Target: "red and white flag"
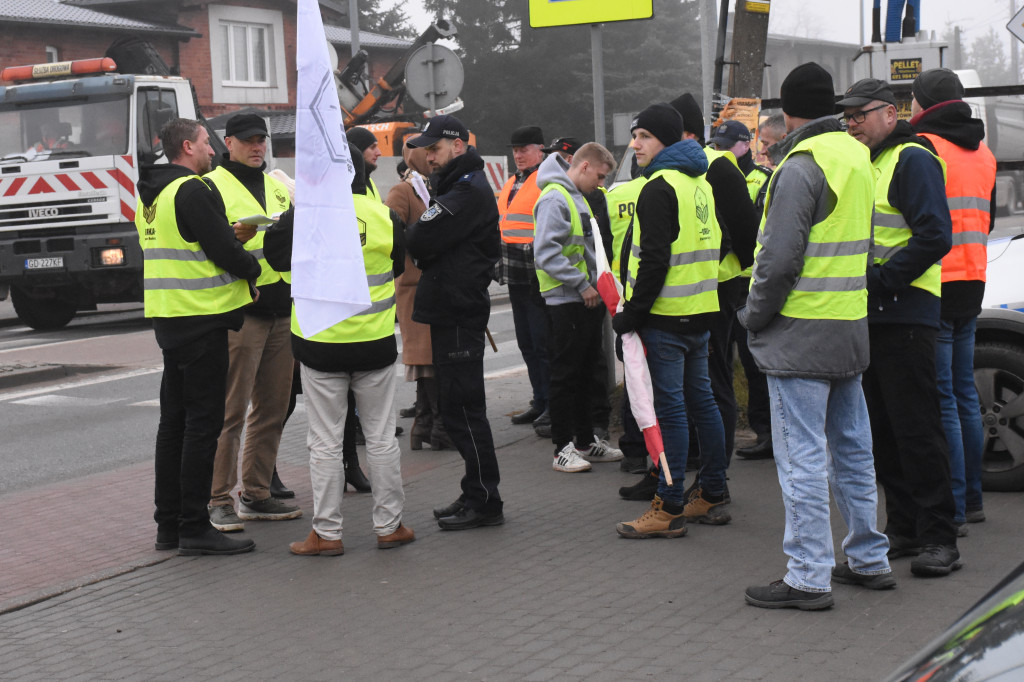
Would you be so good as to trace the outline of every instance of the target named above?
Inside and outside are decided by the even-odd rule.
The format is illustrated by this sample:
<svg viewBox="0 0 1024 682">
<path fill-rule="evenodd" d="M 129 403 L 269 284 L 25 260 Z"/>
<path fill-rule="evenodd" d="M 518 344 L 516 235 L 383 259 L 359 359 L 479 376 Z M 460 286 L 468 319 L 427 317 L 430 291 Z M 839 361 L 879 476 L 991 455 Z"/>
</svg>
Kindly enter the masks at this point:
<svg viewBox="0 0 1024 682">
<path fill-rule="evenodd" d="M 653 388 L 642 342 L 635 332 L 628 332 L 622 336 L 623 359 L 626 387 L 629 396 L 631 411 L 643 434 L 647 450 L 655 466 L 663 466 L 668 485 L 673 485 L 671 473 L 666 466 L 662 465 L 664 450 L 663 440 L 654 407 Z M 622 307 L 622 288 L 620 283 L 610 270 L 603 248 L 597 247 L 596 252 L 598 275 L 596 288 L 613 317 Z M 600 233 L 592 217 L 592 225 L 595 235 Z"/>
</svg>

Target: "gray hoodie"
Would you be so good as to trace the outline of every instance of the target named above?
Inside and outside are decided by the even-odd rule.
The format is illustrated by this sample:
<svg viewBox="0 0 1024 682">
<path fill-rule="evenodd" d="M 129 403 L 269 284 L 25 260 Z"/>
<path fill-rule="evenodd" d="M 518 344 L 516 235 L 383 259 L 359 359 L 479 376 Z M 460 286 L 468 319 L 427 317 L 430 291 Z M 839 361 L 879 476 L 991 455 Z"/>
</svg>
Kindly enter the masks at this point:
<svg viewBox="0 0 1024 682">
<path fill-rule="evenodd" d="M 823 172 L 810 154 L 797 154 L 787 159 L 771 178 L 772 203 L 767 207 L 766 223 L 758 238 L 761 248 L 756 257 L 746 306 L 737 312 L 738 321 L 748 330 L 748 347 L 759 368 L 767 375 L 825 379 L 829 380 L 854 377 L 864 372 L 869 362 L 867 318 L 856 320 L 810 319 L 792 318 L 779 314 L 802 271 L 811 227 L 825 219 L 834 207 L 835 199 Z M 778 144 L 783 157 L 800 141 L 816 135 L 842 131 L 839 123 L 834 117 L 824 117 L 807 123 L 791 133 Z M 861 161 L 865 173 L 872 173 L 866 158 Z"/>
<path fill-rule="evenodd" d="M 547 156 L 537 171 L 537 184 L 542 192 L 548 184 L 557 184 L 568 190 L 582 219 L 584 233 L 585 261 L 589 278 L 572 265 L 562 250 L 571 235 L 571 218 L 570 209 L 561 193 L 554 190 L 541 197 L 535 204 L 535 225 L 534 256 L 537 269 L 542 270 L 563 284 L 542 293 L 548 306 L 582 301 L 582 292 L 597 281 L 597 272 L 594 236 L 588 203 L 567 174 L 569 165 L 558 153 Z"/>
</svg>

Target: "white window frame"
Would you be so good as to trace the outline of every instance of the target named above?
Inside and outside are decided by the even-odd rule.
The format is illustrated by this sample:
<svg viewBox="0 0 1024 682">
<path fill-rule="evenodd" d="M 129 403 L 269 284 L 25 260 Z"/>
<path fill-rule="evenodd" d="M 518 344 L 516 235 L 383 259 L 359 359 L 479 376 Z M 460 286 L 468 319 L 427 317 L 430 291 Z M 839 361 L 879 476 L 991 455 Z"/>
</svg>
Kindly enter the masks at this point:
<svg viewBox="0 0 1024 682">
<path fill-rule="evenodd" d="M 226 65 L 229 75 L 227 79 L 222 80 L 223 85 L 249 87 L 268 87 L 270 83 L 270 54 L 268 37 L 271 32 L 271 26 L 264 24 L 242 23 L 222 21 L 220 25 L 222 29 L 227 28 L 228 44 L 228 65 L 222 64 L 222 71 Z M 248 78 L 238 78 L 237 74 L 231 73 L 235 68 L 237 52 L 240 48 L 234 41 L 236 29 L 244 29 L 246 37 L 245 43 L 246 63 Z M 252 47 L 255 43 L 255 39 L 258 32 L 262 32 L 264 49 L 262 70 L 265 75 L 266 80 L 257 80 L 254 75 L 258 69 L 257 57 Z"/>
<path fill-rule="evenodd" d="M 288 103 L 288 96 L 284 49 L 283 15 L 281 11 L 212 4 L 208 6 L 209 19 L 210 60 L 214 102 L 223 103 L 261 105 L 267 103 Z M 249 80 L 241 81 L 225 79 L 224 72 L 230 73 L 233 66 L 224 64 L 222 54 L 226 49 L 223 43 L 224 27 L 228 27 L 229 44 L 227 51 L 230 59 L 233 48 L 231 44 L 231 26 L 247 26 L 247 41 L 251 45 L 252 29 L 259 28 L 264 30 L 265 66 L 266 80 L 261 82 L 253 81 L 253 53 L 248 49 Z"/>
<path fill-rule="evenodd" d="M 59 61 L 59 52 L 57 47 L 49 45 L 44 47 L 47 63 L 54 63 Z"/>
</svg>

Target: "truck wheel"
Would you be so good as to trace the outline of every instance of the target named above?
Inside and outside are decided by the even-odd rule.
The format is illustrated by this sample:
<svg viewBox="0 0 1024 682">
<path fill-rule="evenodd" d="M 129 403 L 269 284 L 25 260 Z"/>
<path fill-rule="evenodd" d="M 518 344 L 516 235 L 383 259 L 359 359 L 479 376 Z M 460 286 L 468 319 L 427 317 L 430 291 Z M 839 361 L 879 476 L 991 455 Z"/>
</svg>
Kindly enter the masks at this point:
<svg viewBox="0 0 1024 682">
<path fill-rule="evenodd" d="M 980 343 L 976 346 L 974 360 L 974 375 L 981 405 L 983 429 L 985 436 L 982 467 L 982 485 L 984 490 L 1001 492 L 1024 490 L 1024 347 L 1000 343 Z"/>
<path fill-rule="evenodd" d="M 11 286 L 12 305 L 20 320 L 33 329 L 43 331 L 59 329 L 64 327 L 74 318 L 77 307 L 77 300 L 73 292 L 58 289 L 53 297 L 32 297 L 17 286 Z"/>
</svg>

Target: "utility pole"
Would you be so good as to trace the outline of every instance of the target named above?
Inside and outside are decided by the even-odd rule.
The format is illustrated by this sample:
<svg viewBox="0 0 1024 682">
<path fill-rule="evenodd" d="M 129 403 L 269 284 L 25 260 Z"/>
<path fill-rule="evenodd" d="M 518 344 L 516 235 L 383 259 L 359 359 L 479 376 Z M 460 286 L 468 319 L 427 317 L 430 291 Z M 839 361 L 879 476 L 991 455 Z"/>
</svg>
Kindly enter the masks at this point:
<svg viewBox="0 0 1024 682">
<path fill-rule="evenodd" d="M 715 42 L 717 31 L 715 0 L 701 0 L 700 5 L 701 24 L 702 86 L 702 110 L 705 116 L 705 125 L 707 124 L 709 115 L 712 110 L 712 96 L 714 73 L 714 58 Z"/>
<path fill-rule="evenodd" d="M 603 51 L 602 24 L 592 24 L 591 29 L 592 67 L 594 110 L 594 119 L 595 141 L 602 146 L 606 145 L 605 107 L 603 81 Z"/>
<path fill-rule="evenodd" d="M 1017 84 L 1021 80 L 1019 68 L 1018 53 L 1018 41 L 1011 37 L 1010 42 L 1011 69 L 1012 79 L 1010 84 Z M 1009 0 L 1009 9 L 1011 18 L 1015 15 L 1017 11 L 1014 6 L 1014 0 Z"/>
<path fill-rule="evenodd" d="M 760 98 L 762 94 L 769 14 L 767 10 L 761 11 L 750 11 L 745 2 L 737 2 L 733 34 L 729 92 L 732 97 Z"/>
<path fill-rule="evenodd" d="M 351 56 L 354 58 L 360 49 L 359 37 L 358 8 L 358 0 L 349 0 L 350 37 L 351 49 Z"/>
</svg>

